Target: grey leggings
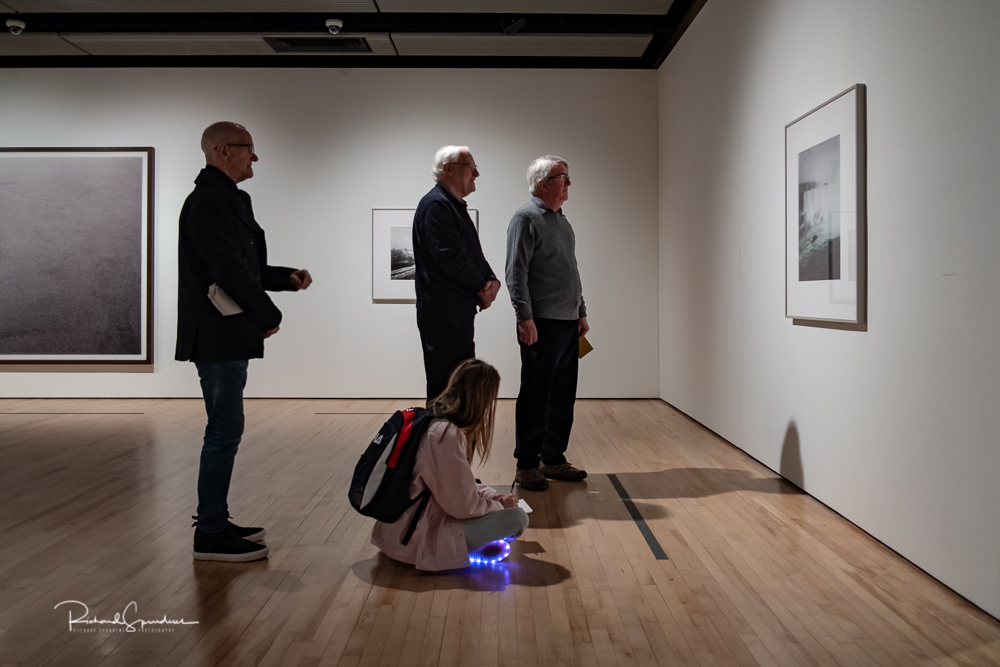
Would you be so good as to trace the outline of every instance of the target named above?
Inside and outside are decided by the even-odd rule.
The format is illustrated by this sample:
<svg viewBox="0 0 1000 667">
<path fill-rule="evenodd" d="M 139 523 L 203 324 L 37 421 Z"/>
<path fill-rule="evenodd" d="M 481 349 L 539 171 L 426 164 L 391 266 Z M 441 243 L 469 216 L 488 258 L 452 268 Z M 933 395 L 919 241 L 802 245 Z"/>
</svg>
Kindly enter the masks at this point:
<svg viewBox="0 0 1000 667">
<path fill-rule="evenodd" d="M 511 541 L 521 536 L 529 521 L 528 516 L 520 507 L 513 507 L 490 513 L 480 517 L 463 520 L 463 524 L 468 550 L 472 551 L 498 539 L 505 539 Z"/>
</svg>

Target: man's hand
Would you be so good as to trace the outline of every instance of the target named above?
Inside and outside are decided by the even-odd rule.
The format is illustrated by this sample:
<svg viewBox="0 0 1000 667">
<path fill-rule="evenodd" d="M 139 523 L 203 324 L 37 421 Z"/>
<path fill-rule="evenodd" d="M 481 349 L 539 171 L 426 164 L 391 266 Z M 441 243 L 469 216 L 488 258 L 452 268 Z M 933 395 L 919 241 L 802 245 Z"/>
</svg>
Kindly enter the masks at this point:
<svg viewBox="0 0 1000 667">
<path fill-rule="evenodd" d="M 494 301 L 500 289 L 501 285 L 499 281 L 491 278 L 486 284 L 484 288 L 477 293 L 479 307 L 480 311 L 487 309 Z"/>
<path fill-rule="evenodd" d="M 537 342 L 538 338 L 537 330 L 533 320 L 526 320 L 526 321 L 518 323 L 518 337 L 521 342 L 529 346 Z"/>
<path fill-rule="evenodd" d="M 302 290 L 307 289 L 312 282 L 311 276 L 307 270 L 303 269 L 294 271 L 290 276 L 290 281 L 297 290 Z"/>
<path fill-rule="evenodd" d="M 265 339 L 268 338 L 273 335 L 279 331 L 280 327 L 275 327 L 274 329 L 270 330 L 264 332 L 263 336 Z"/>
<path fill-rule="evenodd" d="M 578 327 L 579 337 L 583 337 L 589 332 L 590 328 L 586 316 L 579 319 Z"/>
<path fill-rule="evenodd" d="M 510 493 L 512 494 L 494 496 L 494 500 L 498 500 L 505 509 L 517 507 L 519 500 L 515 493 Z"/>
</svg>

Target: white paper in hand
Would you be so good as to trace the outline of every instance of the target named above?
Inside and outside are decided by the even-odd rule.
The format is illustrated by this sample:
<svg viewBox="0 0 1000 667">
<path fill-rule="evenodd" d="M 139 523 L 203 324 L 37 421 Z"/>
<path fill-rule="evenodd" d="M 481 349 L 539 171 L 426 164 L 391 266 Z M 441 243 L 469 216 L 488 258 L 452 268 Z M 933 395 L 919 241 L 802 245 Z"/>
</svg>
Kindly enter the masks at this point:
<svg viewBox="0 0 1000 667">
<path fill-rule="evenodd" d="M 523 498 L 519 500 L 518 505 L 521 509 L 525 511 L 525 513 L 529 515 L 533 513 L 532 509 Z"/>
<path fill-rule="evenodd" d="M 234 315 L 243 312 L 242 308 L 216 283 L 209 287 L 208 297 L 213 304 L 220 312 L 224 316 Z"/>
</svg>

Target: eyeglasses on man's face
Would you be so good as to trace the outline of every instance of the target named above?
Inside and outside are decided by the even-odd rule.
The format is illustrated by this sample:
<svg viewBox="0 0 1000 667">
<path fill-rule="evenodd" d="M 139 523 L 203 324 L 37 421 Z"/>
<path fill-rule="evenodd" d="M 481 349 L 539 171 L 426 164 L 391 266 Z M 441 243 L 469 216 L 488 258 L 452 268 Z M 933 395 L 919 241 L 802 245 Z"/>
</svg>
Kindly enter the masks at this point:
<svg viewBox="0 0 1000 667">
<path fill-rule="evenodd" d="M 474 170 L 478 171 L 478 165 L 474 163 L 453 162 L 448 164 L 456 165 L 460 165 L 469 167 Z"/>
<path fill-rule="evenodd" d="M 224 145 L 232 147 L 247 147 L 250 154 L 255 155 L 254 144 L 250 143 L 223 143 L 216 146 L 213 150 L 217 149 L 221 146 Z"/>
<path fill-rule="evenodd" d="M 550 176 L 545 178 L 546 181 L 551 180 L 560 179 L 565 182 L 569 181 L 570 177 L 568 173 L 560 174 Z"/>
</svg>

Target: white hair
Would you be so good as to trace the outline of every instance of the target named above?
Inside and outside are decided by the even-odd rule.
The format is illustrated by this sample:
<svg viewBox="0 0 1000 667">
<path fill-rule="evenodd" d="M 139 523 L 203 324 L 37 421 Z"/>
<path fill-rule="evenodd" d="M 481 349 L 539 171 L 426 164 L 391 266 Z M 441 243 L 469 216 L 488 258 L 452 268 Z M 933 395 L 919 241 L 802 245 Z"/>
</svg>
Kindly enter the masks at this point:
<svg viewBox="0 0 1000 667">
<path fill-rule="evenodd" d="M 204 130 L 201 141 L 201 148 L 207 159 L 211 160 L 216 146 L 220 143 L 225 143 L 229 141 L 238 141 L 239 132 L 246 129 L 242 125 L 229 121 L 221 121 L 212 124 Z"/>
<path fill-rule="evenodd" d="M 548 178 L 552 170 L 556 164 L 563 164 L 568 168 L 568 164 L 563 158 L 552 155 L 547 155 L 535 159 L 529 166 L 527 172 L 527 179 L 529 188 L 529 192 L 532 196 L 537 195 L 538 188 L 541 182 Z"/>
<path fill-rule="evenodd" d="M 459 158 L 460 153 L 464 151 L 471 154 L 471 152 L 467 146 L 446 145 L 437 150 L 435 154 L 432 170 L 435 181 L 440 181 L 443 174 L 445 165 L 456 162 Z"/>
</svg>

